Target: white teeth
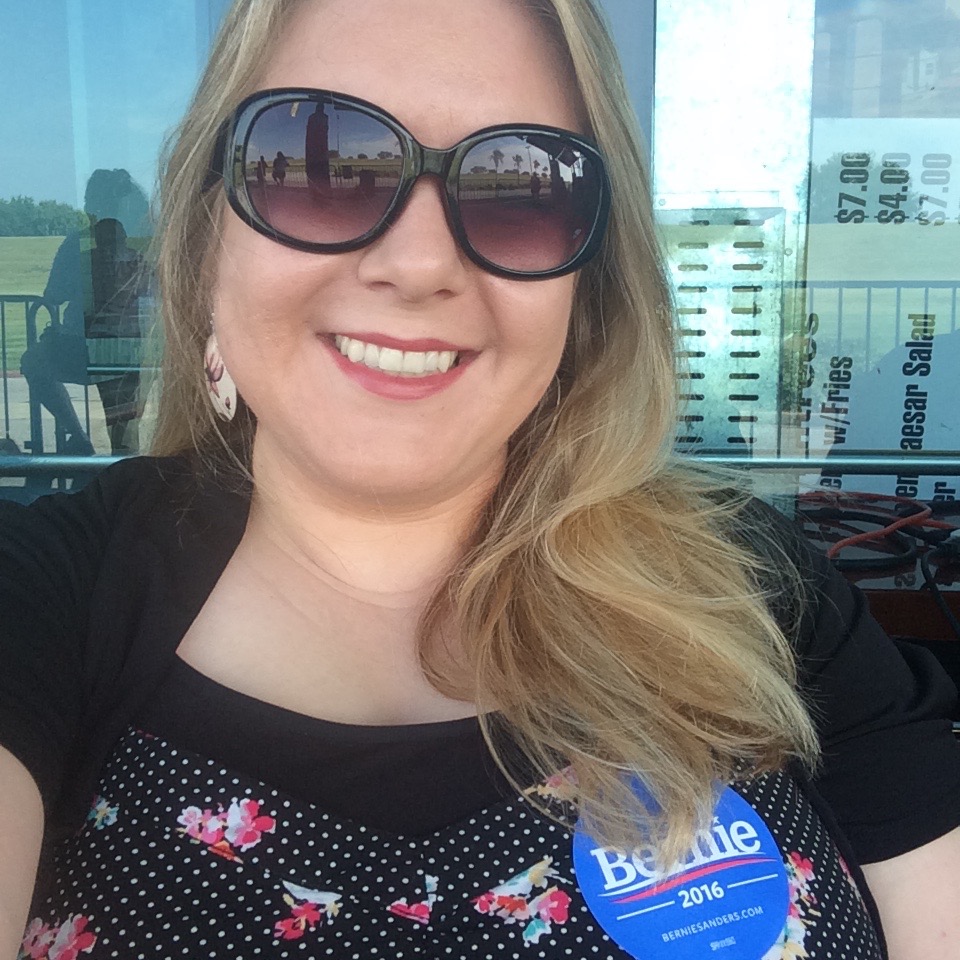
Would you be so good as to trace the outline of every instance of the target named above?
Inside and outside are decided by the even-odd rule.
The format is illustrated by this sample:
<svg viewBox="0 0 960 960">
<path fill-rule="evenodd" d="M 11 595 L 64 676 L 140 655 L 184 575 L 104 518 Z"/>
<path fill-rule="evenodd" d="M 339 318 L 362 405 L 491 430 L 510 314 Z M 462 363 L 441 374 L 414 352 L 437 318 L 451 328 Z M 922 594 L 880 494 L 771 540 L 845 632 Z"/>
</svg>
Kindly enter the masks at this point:
<svg viewBox="0 0 960 960">
<path fill-rule="evenodd" d="M 365 350 L 362 342 L 355 340 L 350 340 L 348 349 L 346 355 L 354 363 L 360 362 L 364 358 Z"/>
<path fill-rule="evenodd" d="M 394 349 L 380 347 L 379 364 L 380 369 L 385 372 L 398 373 L 401 369 L 403 361 L 404 352 Z"/>
<path fill-rule="evenodd" d="M 425 372 L 426 354 L 414 352 L 403 352 L 401 370 L 404 374 L 421 375 Z"/>
<path fill-rule="evenodd" d="M 417 377 L 439 372 L 445 374 L 455 363 L 460 355 L 455 351 L 430 351 L 426 352 L 402 351 L 391 348 L 381 347 L 342 335 L 335 335 L 334 340 L 339 352 L 353 363 L 361 363 L 368 367 L 404 377 Z"/>
</svg>

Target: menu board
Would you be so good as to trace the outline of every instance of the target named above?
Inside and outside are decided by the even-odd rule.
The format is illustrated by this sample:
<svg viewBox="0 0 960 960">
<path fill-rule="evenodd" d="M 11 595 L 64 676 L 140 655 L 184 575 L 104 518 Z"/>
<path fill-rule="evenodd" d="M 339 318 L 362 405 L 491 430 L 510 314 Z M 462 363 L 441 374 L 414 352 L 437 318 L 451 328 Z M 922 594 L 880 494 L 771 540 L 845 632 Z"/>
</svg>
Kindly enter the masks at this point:
<svg viewBox="0 0 960 960">
<path fill-rule="evenodd" d="M 960 281 L 960 120 L 908 118 L 828 118 L 813 120 L 813 132 L 807 254 L 806 326 L 801 381 L 804 448 L 812 457 L 871 453 L 906 457 L 935 452 L 954 453 L 960 446 L 960 333 L 957 328 L 957 298 Z M 953 499 L 956 485 L 952 478 L 916 476 L 906 468 L 900 476 L 855 476 L 829 470 L 810 480 L 826 488 L 864 490 L 927 499 Z"/>
</svg>

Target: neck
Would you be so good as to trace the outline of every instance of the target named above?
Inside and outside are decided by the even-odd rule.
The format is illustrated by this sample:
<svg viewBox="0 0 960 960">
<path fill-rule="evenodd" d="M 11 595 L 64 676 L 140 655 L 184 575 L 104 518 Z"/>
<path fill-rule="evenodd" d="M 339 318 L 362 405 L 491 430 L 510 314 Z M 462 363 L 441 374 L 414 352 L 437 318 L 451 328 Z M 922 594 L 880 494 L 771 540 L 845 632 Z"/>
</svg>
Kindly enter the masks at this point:
<svg viewBox="0 0 960 960">
<path fill-rule="evenodd" d="M 280 568 L 295 564 L 301 575 L 311 576 L 347 598 L 380 607 L 409 610 L 421 609 L 457 562 L 497 478 L 491 478 L 430 504 L 395 502 L 389 505 L 376 497 L 367 502 L 343 497 L 307 478 L 300 471 L 255 453 L 253 467 L 255 490 L 245 539 L 259 542 L 264 565 L 281 560 Z"/>
</svg>

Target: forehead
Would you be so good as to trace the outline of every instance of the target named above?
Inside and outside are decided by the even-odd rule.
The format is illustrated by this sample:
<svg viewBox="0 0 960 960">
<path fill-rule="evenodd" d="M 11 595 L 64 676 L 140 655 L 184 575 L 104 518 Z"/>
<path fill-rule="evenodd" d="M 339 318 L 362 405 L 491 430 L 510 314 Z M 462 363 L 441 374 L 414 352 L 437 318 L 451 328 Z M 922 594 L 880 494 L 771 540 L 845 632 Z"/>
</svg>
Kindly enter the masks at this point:
<svg viewBox="0 0 960 960">
<path fill-rule="evenodd" d="M 397 117 L 421 141 L 432 146 L 446 146 L 484 126 L 515 121 L 547 124 L 576 130 L 580 128 L 577 91 L 546 28 L 519 0 L 308 0 L 299 7 L 271 54 L 259 82 L 260 86 L 307 86 L 351 94 L 375 103 Z"/>
</svg>

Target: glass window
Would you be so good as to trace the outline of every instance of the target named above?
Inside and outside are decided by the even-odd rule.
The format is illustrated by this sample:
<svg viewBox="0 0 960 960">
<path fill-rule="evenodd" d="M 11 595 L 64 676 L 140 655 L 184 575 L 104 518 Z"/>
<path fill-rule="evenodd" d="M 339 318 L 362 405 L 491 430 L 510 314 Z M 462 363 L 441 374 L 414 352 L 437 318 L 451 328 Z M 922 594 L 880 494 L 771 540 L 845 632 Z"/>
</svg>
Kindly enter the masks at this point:
<svg viewBox="0 0 960 960">
<path fill-rule="evenodd" d="M 917 471 L 917 457 L 956 456 L 960 381 L 956 256 L 960 235 L 960 188 L 955 165 L 960 119 L 960 0 L 772 0 L 764 4 L 715 0 L 601 0 L 621 47 L 630 92 L 651 145 L 656 206 L 681 318 L 684 410 L 678 433 L 681 447 L 696 455 L 766 462 L 807 458 L 814 465 L 803 480 L 832 489 L 868 489 L 925 497 L 954 495 L 950 476 Z M 9 4 L 0 9 L 0 29 L 10 40 L 0 68 L 8 95 L 0 120 L 0 362 L 3 372 L 1 456 L 41 455 L 61 471 L 61 484 L 83 468 L 63 458 L 120 455 L 146 448 L 156 405 L 152 283 L 145 255 L 151 232 L 149 211 L 160 144 L 182 113 L 228 0 L 172 0 L 161 5 L 116 4 L 110 0 L 68 0 L 41 8 Z M 884 456 L 889 469 L 866 478 L 844 472 L 843 459 L 866 453 Z M 6 494 L 25 497 L 23 475 L 0 480 Z"/>
<path fill-rule="evenodd" d="M 957 456 L 960 401 L 960 332 L 956 332 L 960 198 L 956 146 L 960 139 L 960 2 L 948 0 L 902 3 L 895 0 L 777 0 L 762 4 L 710 0 L 659 0 L 656 21 L 656 77 L 653 134 L 656 202 L 682 317 L 685 410 L 680 443 L 692 452 L 759 459 L 804 457 L 838 464 L 803 479 L 830 489 L 858 489 L 925 498 L 954 496 L 956 484 L 948 475 L 924 475 L 918 457 Z M 884 457 L 884 472 L 866 476 L 845 472 L 841 461 L 856 454 Z"/>
<path fill-rule="evenodd" d="M 146 447 L 155 403 L 153 385 L 155 365 L 149 346 L 153 332 L 152 280 L 145 253 L 152 233 L 150 209 L 160 145 L 184 111 L 225 4 L 224 0 L 169 0 L 162 4 L 119 4 L 109 0 L 67 0 L 54 5 L 5 4 L 0 9 L 0 34 L 7 38 L 0 73 L 7 94 L 0 118 L 0 351 L 3 419 L 0 451 L 8 457 L 25 454 L 71 456 L 129 454 Z M 69 481 L 69 469 L 61 478 L 3 479 L 3 493 L 26 497 Z"/>
<path fill-rule="evenodd" d="M 953 499 L 957 482 L 947 476 L 919 475 L 908 462 L 932 453 L 956 454 L 960 441 L 960 335 L 957 331 L 958 245 L 960 238 L 960 170 L 954 168 L 960 131 L 960 2 L 939 2 L 850 4 L 839 0 L 817 0 L 816 9 L 806 307 L 818 353 L 803 396 L 810 419 L 804 443 L 809 449 L 833 454 L 863 450 L 893 453 L 903 458 L 902 468 L 882 476 L 850 476 L 839 470 L 823 473 L 818 482 L 829 489 L 862 489 L 924 499 Z"/>
</svg>

